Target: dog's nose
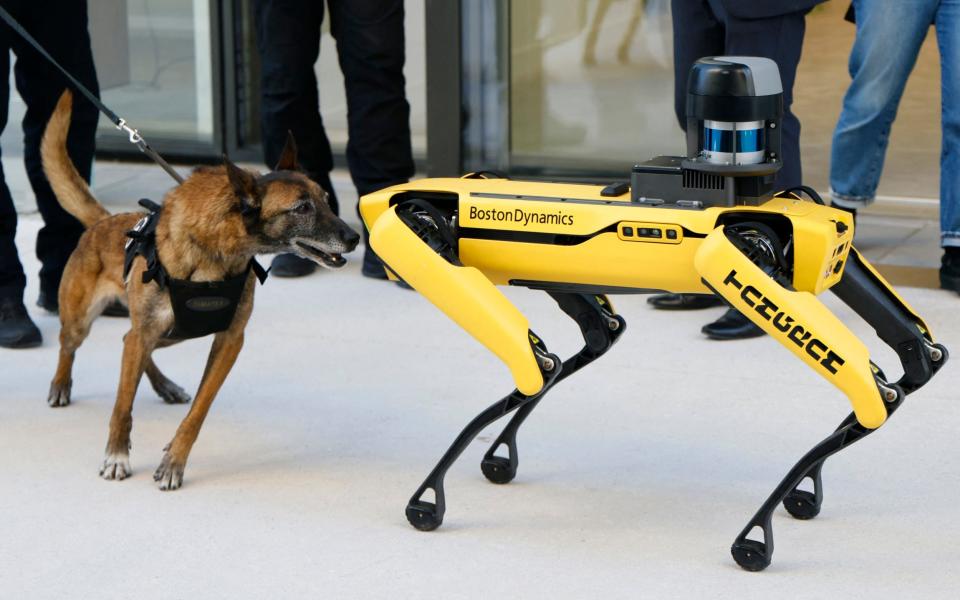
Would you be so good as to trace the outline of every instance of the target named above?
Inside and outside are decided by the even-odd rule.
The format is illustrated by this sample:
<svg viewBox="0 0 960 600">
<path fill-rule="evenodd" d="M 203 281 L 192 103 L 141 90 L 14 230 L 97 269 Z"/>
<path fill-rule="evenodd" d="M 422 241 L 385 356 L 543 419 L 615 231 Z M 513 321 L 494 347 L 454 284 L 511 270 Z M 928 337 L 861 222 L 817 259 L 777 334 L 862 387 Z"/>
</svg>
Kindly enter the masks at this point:
<svg viewBox="0 0 960 600">
<path fill-rule="evenodd" d="M 351 228 L 343 225 L 340 232 L 341 240 L 348 246 L 349 250 L 353 250 L 356 247 L 360 240 L 360 235 Z"/>
</svg>

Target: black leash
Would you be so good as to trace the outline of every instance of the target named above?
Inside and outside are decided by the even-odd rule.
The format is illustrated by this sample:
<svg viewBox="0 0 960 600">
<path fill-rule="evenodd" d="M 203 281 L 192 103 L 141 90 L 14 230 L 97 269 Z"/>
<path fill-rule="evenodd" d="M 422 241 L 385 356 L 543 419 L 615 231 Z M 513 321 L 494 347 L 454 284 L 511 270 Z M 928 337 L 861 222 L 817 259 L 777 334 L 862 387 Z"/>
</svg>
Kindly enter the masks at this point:
<svg viewBox="0 0 960 600">
<path fill-rule="evenodd" d="M 155 151 L 147 143 L 138 130 L 129 126 L 125 120 L 112 111 L 56 61 L 4 8 L 0 5 L 0 17 L 17 33 L 64 75 L 73 85 L 80 92 L 92 103 L 115 125 L 117 129 L 126 132 L 129 136 L 129 141 L 160 166 L 179 183 L 183 183 L 183 178 Z"/>
</svg>

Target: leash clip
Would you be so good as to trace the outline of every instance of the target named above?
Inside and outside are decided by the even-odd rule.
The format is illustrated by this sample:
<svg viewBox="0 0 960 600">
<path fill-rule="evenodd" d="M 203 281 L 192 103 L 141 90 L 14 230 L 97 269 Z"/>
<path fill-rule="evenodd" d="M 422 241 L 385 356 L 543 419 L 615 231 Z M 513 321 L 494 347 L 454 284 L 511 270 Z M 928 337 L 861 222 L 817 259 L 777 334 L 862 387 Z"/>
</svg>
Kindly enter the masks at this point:
<svg viewBox="0 0 960 600">
<path fill-rule="evenodd" d="M 143 138 L 137 129 L 131 128 L 123 118 L 119 118 L 119 122 L 116 126 L 117 129 L 126 132 L 129 136 L 130 143 L 134 144 L 143 151 L 145 143 Z"/>
</svg>

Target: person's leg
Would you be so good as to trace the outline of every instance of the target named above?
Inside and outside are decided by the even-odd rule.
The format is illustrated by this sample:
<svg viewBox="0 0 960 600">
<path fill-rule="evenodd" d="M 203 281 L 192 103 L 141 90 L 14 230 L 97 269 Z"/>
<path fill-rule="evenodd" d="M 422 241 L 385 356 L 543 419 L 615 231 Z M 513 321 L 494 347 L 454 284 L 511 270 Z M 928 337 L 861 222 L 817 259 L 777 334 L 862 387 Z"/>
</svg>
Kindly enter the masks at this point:
<svg viewBox="0 0 960 600">
<path fill-rule="evenodd" d="M 4 176 L 2 164 L 0 162 L 0 298 L 12 298 L 21 301 L 26 281 L 22 266 L 19 260 L 15 240 L 17 217 L 15 206 Z M 8 120 L 9 86 L 9 46 L 8 41 L 14 33 L 4 24 L 0 24 L 0 134 L 4 131 Z"/>
<path fill-rule="evenodd" d="M 717 18 L 707 0 L 672 0 L 671 5 L 673 29 L 675 113 L 681 128 L 686 131 L 686 97 L 689 71 L 696 60 L 703 57 L 724 54 L 724 26 Z M 664 310 L 694 310 L 722 306 L 724 302 L 716 296 L 708 294 L 684 294 L 667 293 L 652 295 L 647 301 L 653 307 Z"/>
<path fill-rule="evenodd" d="M 781 132 L 781 155 L 783 166 L 776 176 L 774 186 L 780 189 L 800 185 L 802 181 L 799 140 L 800 132 L 800 122 L 791 110 L 793 85 L 802 47 L 805 25 L 805 12 L 798 12 L 771 18 L 744 20 L 731 16 L 719 0 L 707 0 L 724 27 L 724 54 L 734 56 L 740 55 L 770 58 L 778 64 L 783 90 L 784 112 Z M 731 308 L 719 319 L 703 327 L 702 332 L 710 338 L 716 340 L 746 339 L 763 335 L 763 331 L 738 311 Z"/>
<path fill-rule="evenodd" d="M 22 266 L 19 260 L 15 243 L 17 220 L 16 210 L 0 163 L 0 347 L 11 348 L 21 348 L 39 345 L 42 339 L 39 331 L 28 315 L 23 303 L 23 292 L 26 281 Z M 0 134 L 4 129 L 8 119 L 9 85 L 9 44 L 10 36 L 17 35 L 4 24 L 0 24 Z"/>
<path fill-rule="evenodd" d="M 322 0 L 256 0 L 254 6 L 258 50 L 261 62 L 261 134 L 265 162 L 270 169 L 276 166 L 285 144 L 288 130 L 293 134 L 298 146 L 298 161 L 302 169 L 327 192 L 329 204 L 335 214 L 339 214 L 339 205 L 329 174 L 333 167 L 332 153 L 319 110 L 319 96 L 314 66 L 319 55 L 321 31 L 324 6 Z M 316 263 L 292 253 L 284 253 L 275 257 L 271 264 L 271 274 L 282 277 L 298 277 L 316 271 Z"/>
<path fill-rule="evenodd" d="M 960 292 L 960 188 L 960 110 L 960 24 L 960 0 L 942 0 L 936 15 L 936 30 L 941 59 L 942 133 L 940 200 L 941 244 L 944 250 L 940 272 L 940 282 L 942 288 Z"/>
<path fill-rule="evenodd" d="M 261 62 L 261 133 L 265 163 L 272 169 L 279 159 L 289 130 L 297 141 L 299 163 L 306 173 L 330 195 L 331 208 L 338 214 L 338 203 L 328 174 L 333 168 L 332 153 L 319 110 L 319 96 L 314 67 L 319 55 L 323 2 L 316 0 L 256 0 L 254 8 L 258 50 Z"/>
<path fill-rule="evenodd" d="M 855 0 L 857 33 L 849 61 L 849 70 L 852 80 L 843 100 L 843 108 L 833 135 L 830 176 L 832 204 L 848 209 L 856 209 L 873 201 L 882 169 L 890 131 L 905 86 L 940 0 L 900 0 L 893 2 L 878 0 Z"/>
<path fill-rule="evenodd" d="M 402 0 L 330 0 L 331 31 L 336 39 L 340 66 L 344 74 L 348 109 L 348 132 L 347 159 L 352 178 L 360 196 L 394 184 L 406 182 L 414 173 L 409 122 L 410 108 L 406 99 L 403 69 L 405 58 L 404 9 Z M 367 243 L 364 258 L 364 275 L 384 277 L 382 265 Z M 368 242 L 368 233 L 364 227 L 364 240 Z"/>
<path fill-rule="evenodd" d="M 723 18 L 726 26 L 725 52 L 729 55 L 742 56 L 758 56 L 772 59 L 778 64 L 783 88 L 784 112 L 781 133 L 781 151 L 783 166 L 776 176 L 775 189 L 785 189 L 802 184 L 800 145 L 800 121 L 792 111 L 793 89 L 798 64 L 800 59 L 805 29 L 805 12 L 795 12 L 783 16 L 761 19 L 743 20 L 724 14 Z"/>
<path fill-rule="evenodd" d="M 707 0 L 672 0 L 671 4 L 673 29 L 675 113 L 682 129 L 686 131 L 686 100 L 689 71 L 696 60 L 706 56 L 721 55 L 725 53 L 725 29 L 723 24 L 717 17 Z"/>
<path fill-rule="evenodd" d="M 41 263 L 40 278 L 41 296 L 47 299 L 43 306 L 55 312 L 57 293 L 64 268 L 83 231 L 83 226 L 61 207 L 44 174 L 40 154 L 40 142 L 49 117 L 61 94 L 67 86 L 67 81 L 45 58 L 18 38 L 10 43 L 17 57 L 14 69 L 17 88 L 27 107 L 23 121 L 24 141 L 24 163 L 44 224 L 37 237 L 36 250 Z M 52 0 L 23 10 L 21 23 L 53 57 L 95 95 L 99 92 L 87 24 L 87 3 L 83 0 Z M 70 157 L 83 178 L 90 180 L 99 112 L 89 101 L 76 94 L 67 145 Z M 57 18 L 50 18 L 51 10 L 57 14 Z"/>
</svg>

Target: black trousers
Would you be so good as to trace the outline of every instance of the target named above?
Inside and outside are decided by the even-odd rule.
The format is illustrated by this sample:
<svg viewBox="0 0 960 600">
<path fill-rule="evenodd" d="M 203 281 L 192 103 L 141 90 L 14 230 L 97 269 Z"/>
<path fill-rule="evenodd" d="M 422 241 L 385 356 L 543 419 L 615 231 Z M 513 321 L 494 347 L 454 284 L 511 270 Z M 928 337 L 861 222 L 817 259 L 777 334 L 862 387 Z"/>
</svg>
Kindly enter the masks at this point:
<svg viewBox="0 0 960 600">
<path fill-rule="evenodd" d="M 24 163 L 44 224 L 37 237 L 36 252 L 41 262 L 40 285 L 44 292 L 56 296 L 63 270 L 83 231 L 83 226 L 60 206 L 42 170 L 40 143 L 46 123 L 67 83 L 63 76 L 4 23 L 0 21 L 0 132 L 6 127 L 8 121 L 10 50 L 16 55 L 14 68 L 16 87 L 28 108 L 22 123 L 24 135 Z M 81 82 L 95 93 L 99 93 L 87 25 L 87 0 L 3 0 L 3 5 L 43 47 Z M 22 298 L 26 280 L 14 241 L 17 223 L 17 215 L 0 165 L 0 297 Z M 88 181 L 91 173 L 98 113 L 93 105 L 75 94 L 73 116 L 67 142 L 68 152 L 81 175 Z"/>
<path fill-rule="evenodd" d="M 352 179 L 360 196 L 408 180 L 414 171 L 409 128 L 409 105 L 406 99 L 403 70 L 405 55 L 402 0 L 327 0 L 332 34 L 336 41 L 339 63 L 344 76 L 348 109 L 348 129 L 347 160 Z M 261 63 L 261 120 L 264 155 L 268 166 L 273 167 L 279 158 L 288 129 L 296 137 L 301 167 L 330 194 L 332 207 L 339 212 L 329 175 L 334 162 L 319 110 L 319 98 L 314 66 L 318 58 L 324 5 L 323 0 L 255 0 L 257 40 Z"/>
<path fill-rule="evenodd" d="M 731 16 L 724 8 L 721 0 L 671 0 L 674 31 L 675 87 L 675 109 L 682 128 L 686 128 L 685 104 L 688 73 L 693 63 L 703 56 L 731 55 L 756 56 L 772 59 L 778 63 L 783 87 L 784 113 L 781 136 L 783 167 L 776 176 L 775 187 L 779 190 L 802 184 L 800 145 L 800 122 L 791 110 L 793 96 L 792 92 L 803 43 L 806 10 L 768 18 L 746 20 Z"/>
</svg>

